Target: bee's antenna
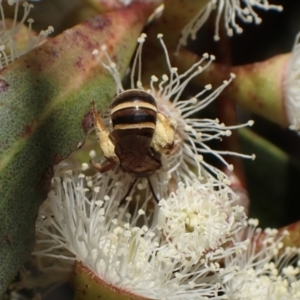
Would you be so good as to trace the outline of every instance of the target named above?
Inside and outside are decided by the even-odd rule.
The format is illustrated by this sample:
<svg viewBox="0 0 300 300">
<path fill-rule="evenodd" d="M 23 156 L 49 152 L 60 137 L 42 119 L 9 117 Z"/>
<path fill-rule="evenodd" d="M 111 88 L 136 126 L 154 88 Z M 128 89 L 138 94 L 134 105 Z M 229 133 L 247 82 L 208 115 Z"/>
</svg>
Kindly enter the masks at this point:
<svg viewBox="0 0 300 300">
<path fill-rule="evenodd" d="M 151 192 L 156 202 L 159 203 L 159 200 L 156 195 L 152 184 L 149 178 L 147 177 L 148 182 L 150 187 Z"/>
<path fill-rule="evenodd" d="M 120 206 L 122 205 L 131 192 L 133 188 L 136 183 L 138 178 L 135 178 L 133 182 L 131 184 L 127 192 L 121 201 L 119 205 Z"/>
</svg>

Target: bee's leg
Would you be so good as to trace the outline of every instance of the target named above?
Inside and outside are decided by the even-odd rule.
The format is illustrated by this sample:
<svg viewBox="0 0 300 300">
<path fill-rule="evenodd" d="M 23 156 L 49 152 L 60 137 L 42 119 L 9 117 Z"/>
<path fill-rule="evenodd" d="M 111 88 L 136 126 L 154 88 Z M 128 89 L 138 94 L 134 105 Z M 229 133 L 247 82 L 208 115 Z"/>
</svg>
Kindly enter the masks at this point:
<svg viewBox="0 0 300 300">
<path fill-rule="evenodd" d="M 113 161 L 117 162 L 118 160 L 117 156 L 115 154 L 115 147 L 110 138 L 109 137 L 109 133 L 102 120 L 95 106 L 94 100 L 92 103 L 92 111 L 94 119 L 97 136 L 99 140 L 100 147 L 104 155 L 109 161 Z"/>
<path fill-rule="evenodd" d="M 137 178 L 135 178 L 133 182 L 131 184 L 127 192 L 123 198 L 122 199 L 119 205 L 120 206 L 124 203 L 126 199 L 130 194 L 133 188 L 137 181 Z"/>
<path fill-rule="evenodd" d="M 156 129 L 153 137 L 151 146 L 158 152 L 161 152 L 167 154 L 171 154 L 174 147 L 175 132 L 175 128 L 170 119 L 169 119 L 163 114 L 158 112 L 157 115 Z"/>
<path fill-rule="evenodd" d="M 158 204 L 159 202 L 159 200 L 156 195 L 152 184 L 150 179 L 148 178 L 147 178 L 150 188 L 152 194 L 154 199 Z"/>
<path fill-rule="evenodd" d="M 90 162 L 93 168 L 97 171 L 101 173 L 104 173 L 112 169 L 116 164 L 116 162 L 114 161 L 110 161 L 105 164 L 102 165 L 98 163 L 94 162 L 91 159 Z"/>
</svg>

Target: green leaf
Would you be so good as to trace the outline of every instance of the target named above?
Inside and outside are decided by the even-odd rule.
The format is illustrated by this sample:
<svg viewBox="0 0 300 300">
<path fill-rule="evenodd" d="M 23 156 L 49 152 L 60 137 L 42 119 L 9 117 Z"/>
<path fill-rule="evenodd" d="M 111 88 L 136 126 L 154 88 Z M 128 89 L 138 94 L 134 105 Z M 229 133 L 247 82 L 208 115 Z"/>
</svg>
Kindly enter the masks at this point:
<svg viewBox="0 0 300 300">
<path fill-rule="evenodd" d="M 100 110 L 107 107 L 115 93 L 115 84 L 111 77 L 92 54 L 93 49 L 100 49 L 101 45 L 106 44 L 109 54 L 117 62 L 120 73 L 124 74 L 136 45 L 136 40 L 153 9 L 152 5 L 136 4 L 125 9 L 95 17 L 66 31 L 18 59 L 0 72 L 0 297 L 5 290 L 8 284 L 14 277 L 34 245 L 34 226 L 38 208 L 47 195 L 53 173 L 53 166 L 66 157 L 84 141 L 87 131 L 91 128 L 92 122 L 90 104 L 93 99 Z"/>
<path fill-rule="evenodd" d="M 242 153 L 253 154 L 257 155 L 255 161 L 244 160 L 244 164 L 246 173 L 251 203 L 250 208 L 250 217 L 258 218 L 262 227 L 270 227 L 279 228 L 298 220 L 300 206 L 299 199 L 299 191 L 298 184 L 300 176 L 300 166 L 299 162 L 294 160 L 286 153 L 268 141 L 246 128 L 239 130 L 242 144 Z"/>
</svg>

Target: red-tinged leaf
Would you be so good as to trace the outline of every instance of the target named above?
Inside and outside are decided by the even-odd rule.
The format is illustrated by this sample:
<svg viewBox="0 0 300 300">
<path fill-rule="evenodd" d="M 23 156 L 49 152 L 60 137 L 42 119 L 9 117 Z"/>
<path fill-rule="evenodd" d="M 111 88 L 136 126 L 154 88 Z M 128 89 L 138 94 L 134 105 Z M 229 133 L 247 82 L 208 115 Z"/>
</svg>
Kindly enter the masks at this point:
<svg viewBox="0 0 300 300">
<path fill-rule="evenodd" d="M 192 80 L 197 86 L 201 87 L 207 84 L 212 84 L 213 88 L 219 86 L 223 81 L 228 79 L 231 73 L 235 74 L 235 78 L 230 84 L 222 93 L 223 97 L 230 99 L 245 109 L 251 112 L 261 116 L 284 127 L 288 127 L 289 123 L 285 108 L 284 97 L 284 82 L 283 77 L 286 66 L 290 58 L 290 54 L 282 54 L 261 62 L 238 66 L 227 66 L 215 63 L 211 64 L 209 68 L 206 69 Z M 201 58 L 197 55 L 184 49 L 177 56 L 173 56 L 174 63 L 183 73 Z"/>
<path fill-rule="evenodd" d="M 99 49 L 102 44 L 106 44 L 109 54 L 117 62 L 120 73 L 124 74 L 136 45 L 136 40 L 154 7 L 144 4 L 136 4 L 125 9 L 95 17 L 66 31 L 12 63 L 0 72 L 0 296 L 14 277 L 24 260 L 30 252 L 34 243 L 34 224 L 39 206 L 47 196 L 53 171 L 53 165 L 65 158 L 84 140 L 87 132 L 91 127 L 90 103 L 94 99 L 99 109 L 107 107 L 115 92 L 115 85 L 111 77 L 93 56 L 92 52 L 95 48 Z"/>
<path fill-rule="evenodd" d="M 98 277 L 89 269 L 81 264 L 80 262 L 76 262 L 74 273 L 73 283 L 75 287 L 74 290 L 74 300 L 90 300 L 94 299 L 117 300 L 147 300 L 147 298 L 137 295 L 131 293 L 125 289 L 114 286 L 109 284 Z"/>
<path fill-rule="evenodd" d="M 285 227 L 281 228 L 279 232 L 286 231 L 288 231 L 289 234 L 283 239 L 283 243 L 284 247 L 295 247 L 299 248 L 300 246 L 300 221 L 298 221 Z"/>
</svg>

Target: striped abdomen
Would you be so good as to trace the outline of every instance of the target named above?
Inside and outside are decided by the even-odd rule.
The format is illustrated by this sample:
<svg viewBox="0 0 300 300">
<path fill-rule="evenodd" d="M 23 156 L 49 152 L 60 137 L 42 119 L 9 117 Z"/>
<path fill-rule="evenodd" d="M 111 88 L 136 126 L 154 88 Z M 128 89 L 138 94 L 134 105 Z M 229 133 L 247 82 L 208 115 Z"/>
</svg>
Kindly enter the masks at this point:
<svg viewBox="0 0 300 300">
<path fill-rule="evenodd" d="M 111 118 L 113 126 L 113 130 L 109 136 L 115 147 L 115 153 L 119 159 L 121 168 L 124 172 L 128 172 L 137 177 L 145 177 L 149 176 L 155 171 L 161 167 L 160 154 L 151 149 L 152 138 L 156 128 L 157 112 L 157 107 L 155 99 L 149 94 L 143 91 L 137 90 L 129 90 L 122 93 L 115 98 L 111 106 Z"/>
<path fill-rule="evenodd" d="M 111 105 L 111 117 L 113 126 L 113 130 L 126 130 L 127 133 L 129 133 L 131 129 L 133 132 L 137 130 L 139 131 L 144 129 L 147 136 L 150 132 L 154 133 L 156 125 L 157 113 L 157 107 L 155 99 L 149 94 L 143 91 L 137 90 L 129 90 L 120 94 L 116 97 Z M 143 135 L 142 131 L 140 134 Z"/>
</svg>

